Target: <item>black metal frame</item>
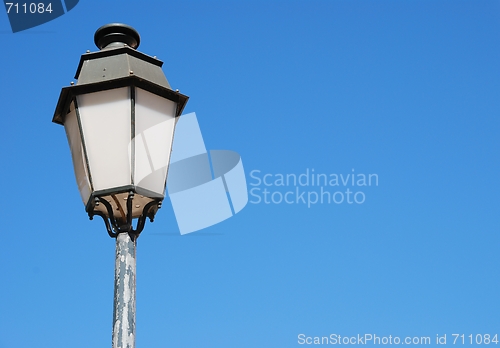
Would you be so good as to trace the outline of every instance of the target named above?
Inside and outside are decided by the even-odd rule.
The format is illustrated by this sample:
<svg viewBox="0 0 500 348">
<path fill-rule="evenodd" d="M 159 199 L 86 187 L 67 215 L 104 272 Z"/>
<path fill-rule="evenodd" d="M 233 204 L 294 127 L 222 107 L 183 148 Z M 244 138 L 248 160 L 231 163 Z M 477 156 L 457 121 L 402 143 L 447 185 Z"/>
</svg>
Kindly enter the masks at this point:
<svg viewBox="0 0 500 348">
<path fill-rule="evenodd" d="M 134 87 L 142 89 L 174 102 L 177 103 L 176 117 L 180 116 L 189 98 L 189 97 L 181 93 L 159 85 L 155 83 L 146 80 L 134 75 L 124 77 L 112 80 L 65 87 L 62 89 L 60 95 L 52 121 L 59 124 L 64 125 L 64 119 L 66 116 L 70 104 L 76 96 L 83 94 L 91 93 L 114 89 L 125 87 Z"/>
<path fill-rule="evenodd" d="M 85 209 L 87 213 L 93 210 L 96 204 L 96 198 L 99 198 L 107 196 L 115 195 L 123 193 L 128 193 L 132 192 L 135 194 L 141 195 L 154 200 L 161 201 L 164 199 L 164 195 L 161 195 L 152 191 L 139 187 L 132 185 L 124 185 L 126 186 L 116 187 L 109 189 L 100 190 L 92 192 L 85 206 Z"/>
<path fill-rule="evenodd" d="M 114 217 L 113 209 L 107 200 L 95 197 L 95 206 L 97 206 L 101 203 L 105 206 L 108 216 L 103 212 L 95 210 L 87 211 L 91 221 L 95 215 L 99 216 L 103 219 L 108 233 L 110 237 L 115 238 L 121 233 L 128 233 L 133 240 L 137 238 L 145 226 L 146 218 L 149 218 L 153 223 L 156 212 L 161 206 L 162 201 L 159 199 L 154 200 L 145 205 L 142 213 L 137 222 L 136 228 L 133 227 L 132 220 L 132 203 L 135 193 L 130 190 L 127 200 L 126 207 L 127 205 L 126 220 Z"/>
</svg>

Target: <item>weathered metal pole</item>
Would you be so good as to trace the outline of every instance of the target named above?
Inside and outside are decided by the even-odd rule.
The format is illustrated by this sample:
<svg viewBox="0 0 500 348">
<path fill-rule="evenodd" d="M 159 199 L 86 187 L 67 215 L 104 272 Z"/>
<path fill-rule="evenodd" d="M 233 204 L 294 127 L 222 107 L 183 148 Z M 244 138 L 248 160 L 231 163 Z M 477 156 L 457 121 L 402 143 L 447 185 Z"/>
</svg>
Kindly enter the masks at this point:
<svg viewBox="0 0 500 348">
<path fill-rule="evenodd" d="M 135 326 L 136 304 L 136 243 L 137 239 L 134 234 L 124 233 L 119 233 L 116 238 L 115 278 L 114 285 L 114 308 L 113 321 L 112 348 L 135 348 Z"/>
</svg>

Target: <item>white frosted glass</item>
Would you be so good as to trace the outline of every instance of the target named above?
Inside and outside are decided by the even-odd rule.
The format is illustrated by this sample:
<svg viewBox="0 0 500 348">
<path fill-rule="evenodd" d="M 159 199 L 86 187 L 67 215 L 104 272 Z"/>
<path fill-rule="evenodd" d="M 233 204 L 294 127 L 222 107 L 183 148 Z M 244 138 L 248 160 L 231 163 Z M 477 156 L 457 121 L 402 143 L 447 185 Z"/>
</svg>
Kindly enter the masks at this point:
<svg viewBox="0 0 500 348">
<path fill-rule="evenodd" d="M 148 156 L 146 148 L 141 133 L 135 137 L 135 151 L 136 155 L 135 160 L 135 164 L 134 183 L 139 183 L 146 177 L 153 172 L 153 170 L 148 160 Z"/>
<path fill-rule="evenodd" d="M 88 202 L 91 192 L 90 184 L 86 167 L 79 127 L 74 106 L 74 103 L 71 103 L 70 110 L 65 119 L 64 125 L 70 148 L 75 176 L 80 194 L 84 204 Z"/>
<path fill-rule="evenodd" d="M 115 89 L 80 95 L 77 99 L 81 120 L 83 135 L 86 146 L 93 186 L 95 191 L 123 186 L 131 184 L 131 178 L 130 163 L 128 151 L 131 138 L 131 102 L 129 98 L 129 87 Z"/>
<path fill-rule="evenodd" d="M 160 194 L 164 193 L 166 178 L 172 145 L 175 125 L 175 113 L 177 104 L 174 102 L 141 89 L 136 88 L 136 104 L 135 114 L 136 138 L 141 140 L 136 142 L 135 180 L 136 185 Z M 143 145 L 138 145 L 141 141 Z"/>
</svg>

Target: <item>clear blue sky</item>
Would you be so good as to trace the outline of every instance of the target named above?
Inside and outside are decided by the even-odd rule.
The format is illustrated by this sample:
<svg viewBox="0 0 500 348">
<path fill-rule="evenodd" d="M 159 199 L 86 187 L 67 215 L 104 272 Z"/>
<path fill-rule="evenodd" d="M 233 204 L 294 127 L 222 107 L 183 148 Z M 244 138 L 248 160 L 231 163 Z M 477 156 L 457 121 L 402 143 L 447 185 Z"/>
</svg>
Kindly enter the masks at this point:
<svg viewBox="0 0 500 348">
<path fill-rule="evenodd" d="M 136 28 L 142 36 L 141 51 L 165 61 L 164 70 L 173 88 L 191 96 L 185 112 L 196 112 L 207 148 L 234 150 L 241 155 L 250 189 L 255 187 L 283 194 L 289 191 L 319 192 L 320 186 L 258 186 L 249 173 L 259 169 L 261 175 L 317 173 L 332 174 L 378 174 L 378 184 L 367 187 L 323 187 L 330 192 L 362 191 L 366 199 L 362 204 L 325 204 L 250 203 L 233 218 L 194 234 L 181 237 L 168 198 L 153 224 L 148 223 L 138 242 L 137 347 L 299 347 L 298 335 L 315 336 L 371 334 L 403 337 L 447 335 L 447 345 L 452 345 L 452 334 L 500 334 L 500 136 L 500 1 L 102 1 L 82 0 L 66 15 L 38 27 L 12 35 L 6 14 L 0 14 L 2 137 L 0 141 L 1 180 L 0 347 L 94 348 L 110 346 L 113 297 L 114 241 L 108 236 L 101 220 L 88 221 L 77 190 L 64 128 L 51 122 L 60 89 L 72 82 L 81 53 L 96 50 L 92 38 L 96 29 L 107 22 L 124 22 Z"/>
</svg>

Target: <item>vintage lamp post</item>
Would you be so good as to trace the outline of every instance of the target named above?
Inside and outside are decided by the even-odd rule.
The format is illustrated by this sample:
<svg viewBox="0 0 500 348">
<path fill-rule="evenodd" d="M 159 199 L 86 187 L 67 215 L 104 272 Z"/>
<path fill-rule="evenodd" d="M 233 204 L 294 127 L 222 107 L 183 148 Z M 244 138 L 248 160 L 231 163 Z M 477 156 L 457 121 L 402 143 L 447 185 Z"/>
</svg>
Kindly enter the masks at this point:
<svg viewBox="0 0 500 348">
<path fill-rule="evenodd" d="M 136 241 L 144 226 L 147 217 L 152 221 L 163 200 L 175 125 L 189 97 L 172 90 L 161 68 L 163 62 L 136 50 L 140 42 L 140 35 L 131 27 L 123 24 L 114 23 L 98 28 L 93 39 L 100 51 L 82 54 L 76 74 L 77 84 L 62 89 L 52 122 L 64 125 L 70 147 L 77 184 L 90 219 L 97 215 L 103 218 L 108 234 L 116 240 L 116 250 L 112 347 L 135 347 L 135 303 Z M 137 219 L 135 228 L 132 220 Z"/>
</svg>

